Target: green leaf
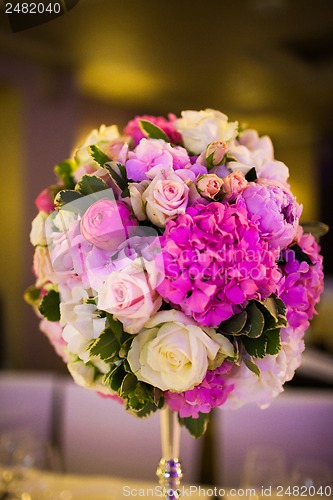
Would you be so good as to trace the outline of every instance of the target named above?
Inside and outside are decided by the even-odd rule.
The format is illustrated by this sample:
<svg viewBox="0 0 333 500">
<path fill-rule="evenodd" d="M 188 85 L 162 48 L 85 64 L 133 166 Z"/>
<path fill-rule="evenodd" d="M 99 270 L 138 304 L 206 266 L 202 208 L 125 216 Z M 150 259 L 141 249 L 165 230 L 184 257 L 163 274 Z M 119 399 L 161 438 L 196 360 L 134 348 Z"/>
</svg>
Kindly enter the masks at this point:
<svg viewBox="0 0 333 500">
<path fill-rule="evenodd" d="M 101 178 L 91 174 L 84 174 L 81 178 L 75 187 L 75 191 L 79 193 L 83 196 L 92 195 L 101 191 L 109 189 L 109 187 Z"/>
<path fill-rule="evenodd" d="M 123 191 L 127 189 L 128 189 L 128 185 L 129 181 L 127 177 L 125 166 L 120 163 L 111 161 L 104 165 L 104 167 L 108 172 L 111 176 L 116 185 Z"/>
<path fill-rule="evenodd" d="M 58 209 L 62 208 L 66 204 L 70 203 L 72 204 L 68 208 L 69 210 L 78 212 L 79 211 L 78 207 L 73 204 L 72 203 L 82 198 L 82 195 L 78 192 L 74 190 L 63 190 L 59 191 L 55 198 L 55 208 Z"/>
<path fill-rule="evenodd" d="M 109 382 L 111 389 L 117 392 L 119 391 L 123 381 L 126 375 L 126 373 L 122 364 L 120 364 L 116 366 L 116 368 L 112 371 L 112 375 L 109 379 Z"/>
<path fill-rule="evenodd" d="M 60 298 L 59 293 L 54 290 L 50 290 L 47 295 L 44 296 L 39 306 L 39 310 L 42 315 L 48 320 L 52 322 L 60 321 Z"/>
<path fill-rule="evenodd" d="M 24 295 L 24 299 L 29 305 L 33 305 L 33 306 L 37 305 L 40 301 L 40 295 L 41 291 L 40 288 L 39 288 L 34 285 L 32 285 L 25 290 Z"/>
<path fill-rule="evenodd" d="M 256 305 L 254 301 L 251 301 L 247 307 L 246 309 L 248 313 L 249 319 L 250 317 L 251 326 L 250 330 L 247 335 L 251 338 L 257 338 L 261 336 L 263 332 L 265 323 L 264 316 L 261 312 Z"/>
<path fill-rule="evenodd" d="M 244 310 L 239 313 L 226 320 L 221 323 L 218 329 L 219 332 L 225 335 L 239 335 L 246 323 L 247 318 L 247 314 Z"/>
<path fill-rule="evenodd" d="M 257 175 L 255 167 L 252 167 L 247 173 L 245 176 L 245 178 L 248 182 L 252 182 L 257 180 Z"/>
<path fill-rule="evenodd" d="M 246 358 L 243 359 L 243 360 L 245 364 L 249 369 L 251 371 L 257 376 L 259 377 L 260 375 L 260 370 L 258 366 L 253 362 L 250 360 Z"/>
<path fill-rule="evenodd" d="M 113 316 L 107 312 L 106 316 L 107 320 L 107 328 L 111 330 L 113 334 L 118 341 L 121 346 L 123 339 L 122 340 L 123 334 L 127 341 L 127 339 L 133 337 L 129 334 L 124 334 L 123 327 L 122 323 L 120 321 L 113 319 Z"/>
<path fill-rule="evenodd" d="M 314 266 L 314 264 L 310 258 L 301 248 L 298 244 L 294 244 L 290 249 L 294 251 L 295 257 L 300 263 L 304 261 L 310 265 L 310 266 Z"/>
<path fill-rule="evenodd" d="M 106 362 L 114 362 L 120 360 L 120 351 L 124 342 L 128 340 L 131 336 L 123 332 L 122 323 L 113 319 L 111 314 L 107 314 L 106 328 L 104 330 L 99 336 L 89 347 L 90 353 L 93 356 L 100 356 L 100 358 Z"/>
<path fill-rule="evenodd" d="M 108 362 L 112 362 L 118 359 L 118 355 L 119 351 L 121 345 L 110 329 L 106 328 L 92 344 L 89 349 L 91 356 L 99 356 L 103 361 Z"/>
<path fill-rule="evenodd" d="M 75 169 L 75 163 L 73 160 L 69 159 L 58 164 L 54 167 L 54 171 L 57 177 L 61 180 L 63 184 L 66 189 L 74 189 L 75 183 L 74 176 L 73 178 L 73 173 Z"/>
<path fill-rule="evenodd" d="M 275 329 L 277 325 L 277 310 L 272 308 L 272 312 L 266 307 L 265 302 L 266 301 L 262 302 L 256 301 L 256 304 L 258 308 L 262 313 L 265 319 L 265 324 L 264 331 L 270 330 L 271 329 Z"/>
<path fill-rule="evenodd" d="M 139 120 L 139 125 L 143 133 L 149 137 L 149 138 L 156 139 L 163 139 L 164 141 L 169 143 L 170 141 L 169 137 L 166 134 L 161 128 L 146 120 Z"/>
<path fill-rule="evenodd" d="M 136 385 L 138 382 L 137 377 L 133 374 L 127 373 L 124 378 L 121 385 L 120 390 L 120 396 L 122 397 L 128 394 L 135 389 Z"/>
<path fill-rule="evenodd" d="M 93 159 L 101 166 L 104 167 L 105 163 L 106 163 L 112 160 L 104 153 L 102 151 L 97 145 L 91 145 L 90 148 L 90 154 Z"/>
<path fill-rule="evenodd" d="M 277 329 L 269 331 L 266 336 L 267 340 L 266 353 L 268 354 L 275 355 L 279 353 L 281 349 L 280 332 L 280 328 L 277 328 Z"/>
<path fill-rule="evenodd" d="M 196 419 L 191 417 L 181 418 L 179 416 L 179 421 L 181 425 L 187 428 L 187 429 L 193 437 L 198 438 L 202 436 L 205 432 L 206 431 L 209 420 L 209 414 L 210 413 L 206 414 L 199 412 L 199 418 Z"/>
<path fill-rule="evenodd" d="M 264 334 L 261 337 L 253 339 L 246 336 L 243 336 L 241 339 L 244 346 L 247 352 L 252 356 L 258 358 L 262 358 L 264 357 L 266 353 L 267 342 L 267 338 Z"/>
</svg>

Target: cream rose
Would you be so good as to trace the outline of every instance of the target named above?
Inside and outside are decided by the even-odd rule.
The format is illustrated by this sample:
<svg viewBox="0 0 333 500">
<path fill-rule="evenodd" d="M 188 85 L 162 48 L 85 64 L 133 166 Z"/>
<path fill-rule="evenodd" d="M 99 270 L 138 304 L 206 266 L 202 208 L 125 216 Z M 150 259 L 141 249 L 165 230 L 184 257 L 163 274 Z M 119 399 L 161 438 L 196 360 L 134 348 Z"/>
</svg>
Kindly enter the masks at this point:
<svg viewBox="0 0 333 500">
<path fill-rule="evenodd" d="M 50 259 L 48 247 L 38 246 L 34 250 L 33 265 L 33 271 L 37 278 L 36 285 L 38 287 L 45 285 L 48 281 L 53 281 L 53 277 L 54 275 L 53 270 Z"/>
<path fill-rule="evenodd" d="M 189 188 L 179 175 L 170 168 L 168 171 L 160 170 L 149 185 L 142 193 L 142 201 L 144 209 L 149 220 L 159 227 L 165 227 L 167 220 L 180 214 L 184 214 L 188 203 Z"/>
<path fill-rule="evenodd" d="M 155 290 L 156 284 L 156 276 L 152 265 L 148 272 L 143 267 L 141 259 L 136 259 L 127 268 L 120 271 L 116 271 L 109 274 L 98 294 L 98 308 L 108 312 L 123 323 L 124 330 L 128 333 L 133 334 L 139 332 L 148 319 L 161 307 L 162 299 Z"/>
<path fill-rule="evenodd" d="M 180 392 L 188 390 L 201 383 L 207 371 L 209 362 L 215 359 L 220 347 L 208 334 L 191 319 L 179 311 L 169 310 L 159 312 L 145 323 L 145 327 L 134 339 L 128 355 L 128 360 L 131 367 L 138 379 L 157 387 L 164 391 L 169 390 Z"/>
<path fill-rule="evenodd" d="M 33 219 L 30 235 L 30 240 L 33 246 L 41 245 L 44 246 L 47 244 L 45 233 L 45 222 L 48 216 L 47 212 L 40 211 L 37 216 Z"/>
<path fill-rule="evenodd" d="M 229 122 L 226 115 L 218 111 L 210 109 L 206 109 L 201 111 L 192 111 L 190 110 L 181 112 L 182 118 L 175 121 L 175 126 L 177 130 L 182 136 L 186 149 L 195 154 L 199 154 L 203 152 L 210 143 L 214 141 L 222 141 L 227 142 L 236 138 L 238 131 L 238 122 Z"/>
</svg>

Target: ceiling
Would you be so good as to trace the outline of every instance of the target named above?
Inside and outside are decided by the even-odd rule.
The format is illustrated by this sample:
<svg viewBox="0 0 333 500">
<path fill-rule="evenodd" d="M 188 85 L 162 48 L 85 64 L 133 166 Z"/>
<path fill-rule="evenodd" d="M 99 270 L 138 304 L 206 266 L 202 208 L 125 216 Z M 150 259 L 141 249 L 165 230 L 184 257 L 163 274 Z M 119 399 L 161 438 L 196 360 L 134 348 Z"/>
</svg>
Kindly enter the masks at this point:
<svg viewBox="0 0 333 500">
<path fill-rule="evenodd" d="M 76 6 L 66 14 L 52 21 L 24 31 L 12 33 L 3 11 L 1 19 L 0 52 L 37 61 L 47 69 L 63 69 L 72 71 L 81 93 L 133 111 L 165 114 L 170 111 L 178 113 L 183 109 L 217 108 L 228 114 L 231 119 L 243 120 L 255 127 L 274 136 L 306 138 L 313 134 L 332 127 L 333 91 L 333 0 L 206 0 L 202 1 L 184 0 L 152 1 L 79 0 Z"/>
</svg>

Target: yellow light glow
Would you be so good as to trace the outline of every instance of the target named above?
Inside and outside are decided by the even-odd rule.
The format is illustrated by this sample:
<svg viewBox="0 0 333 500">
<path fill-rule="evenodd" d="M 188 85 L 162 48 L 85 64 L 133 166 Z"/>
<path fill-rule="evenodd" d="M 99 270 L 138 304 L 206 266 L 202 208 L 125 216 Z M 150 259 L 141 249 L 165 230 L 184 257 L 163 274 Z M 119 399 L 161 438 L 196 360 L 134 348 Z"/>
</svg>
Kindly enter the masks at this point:
<svg viewBox="0 0 333 500">
<path fill-rule="evenodd" d="M 78 83 L 82 92 L 122 102 L 126 101 L 132 103 L 144 102 L 149 98 L 155 97 L 161 92 L 161 83 L 160 79 L 140 68 L 118 64 L 107 65 L 105 61 L 95 61 L 82 67 L 78 77 Z"/>
</svg>

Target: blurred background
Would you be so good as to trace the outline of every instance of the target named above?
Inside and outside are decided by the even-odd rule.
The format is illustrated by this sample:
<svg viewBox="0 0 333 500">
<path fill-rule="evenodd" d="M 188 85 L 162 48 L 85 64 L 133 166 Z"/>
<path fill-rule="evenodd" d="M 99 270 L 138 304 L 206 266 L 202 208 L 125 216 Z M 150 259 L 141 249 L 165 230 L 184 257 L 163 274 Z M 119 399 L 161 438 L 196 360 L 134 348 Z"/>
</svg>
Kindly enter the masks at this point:
<svg viewBox="0 0 333 500">
<path fill-rule="evenodd" d="M 34 200 L 41 190 L 54 182 L 53 166 L 68 156 L 91 129 L 116 123 L 122 126 L 136 114 L 166 115 L 170 112 L 180 115 L 181 110 L 214 108 L 272 138 L 276 157 L 290 168 L 292 190 L 304 207 L 302 222 L 320 220 L 333 227 L 333 0 L 208 0 L 197 2 L 186 0 L 151 1 L 72 0 L 72 9 L 51 21 L 22 31 L 13 32 L 2 3 L 0 13 L 0 198 L 1 202 L 0 231 L 0 366 L 3 370 L 44 372 L 65 375 L 68 371 L 38 328 L 38 319 L 22 298 L 25 288 L 33 283 L 32 262 L 33 249 L 29 241 L 31 222 L 37 213 Z M 295 404 L 298 424 L 307 417 L 307 427 L 299 426 L 300 438 L 298 446 L 290 447 L 303 454 L 304 434 L 313 436 L 307 450 L 317 448 L 326 451 L 325 459 L 333 460 L 328 433 L 318 431 L 318 423 L 328 429 L 332 420 L 332 405 L 328 406 L 326 395 L 332 400 L 333 374 L 333 230 L 321 240 L 325 260 L 326 288 L 316 317 L 306 338 L 307 346 L 302 367 L 291 384 L 328 390 L 325 397 L 326 418 L 318 416 L 317 407 L 307 408 L 308 396 L 283 400 L 280 421 L 290 422 L 295 418 L 287 412 Z M 225 423 L 230 423 L 224 454 L 235 446 L 235 431 L 243 428 L 242 418 L 249 418 L 247 410 L 226 418 Z M 88 444 L 86 470 L 104 472 Z M 253 417 L 263 441 L 271 435 L 271 416 L 267 413 L 264 427 Z M 100 408 L 96 402 L 87 405 L 85 400 L 81 411 L 70 418 L 72 432 L 87 409 Z M 67 459 L 75 472 L 85 470 L 74 464 L 78 446 L 83 447 L 81 435 Z M 91 420 L 88 412 L 81 426 L 84 430 Z M 236 469 L 230 461 L 229 469 L 231 476 Z M 9 406 L 7 421 L 11 420 L 13 413 Z M 26 387 L 18 380 L 19 389 L 24 392 Z M 31 412 L 31 406 L 17 411 Z M 95 456 L 100 455 L 102 438 Z M 35 400 L 43 400 L 37 391 Z M 67 401 L 75 401 L 72 393 Z M 125 418 L 121 409 L 120 422 Z M 147 435 L 152 433 L 148 423 Z"/>
</svg>

